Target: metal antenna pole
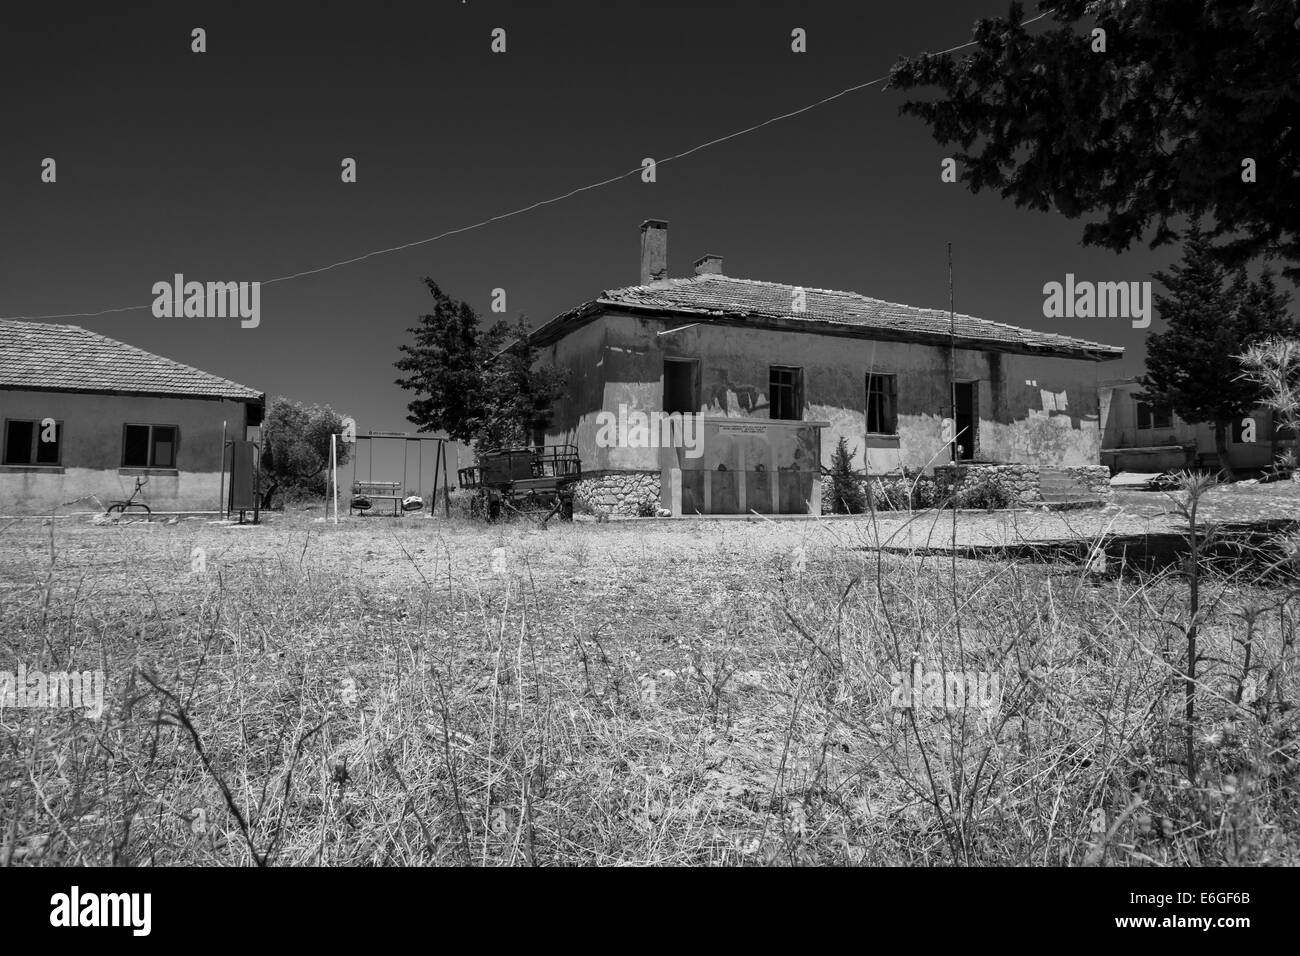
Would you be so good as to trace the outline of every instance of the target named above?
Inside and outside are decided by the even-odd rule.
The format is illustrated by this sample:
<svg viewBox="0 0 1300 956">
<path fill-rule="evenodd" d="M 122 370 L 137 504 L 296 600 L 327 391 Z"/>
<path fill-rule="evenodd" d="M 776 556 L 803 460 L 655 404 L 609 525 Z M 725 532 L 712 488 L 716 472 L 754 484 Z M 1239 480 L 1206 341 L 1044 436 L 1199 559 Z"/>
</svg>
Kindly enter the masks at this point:
<svg viewBox="0 0 1300 956">
<path fill-rule="evenodd" d="M 955 319 L 952 256 L 952 243 L 947 242 L 948 285 L 950 302 L 950 349 L 949 360 L 950 382 L 950 392 L 953 438 L 951 444 L 951 456 L 954 463 L 958 462 L 958 438 L 956 416 L 955 371 Z"/>
</svg>

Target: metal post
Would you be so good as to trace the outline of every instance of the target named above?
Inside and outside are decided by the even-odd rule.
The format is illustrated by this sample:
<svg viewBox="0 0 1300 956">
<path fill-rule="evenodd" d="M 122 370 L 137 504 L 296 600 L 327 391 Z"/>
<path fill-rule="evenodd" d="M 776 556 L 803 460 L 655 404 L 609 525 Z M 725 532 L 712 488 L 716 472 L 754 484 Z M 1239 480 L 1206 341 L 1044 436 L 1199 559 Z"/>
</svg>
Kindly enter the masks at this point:
<svg viewBox="0 0 1300 956">
<path fill-rule="evenodd" d="M 337 474 L 337 461 L 336 446 L 337 436 L 331 433 L 331 471 L 333 486 L 334 518 L 334 524 L 338 525 L 338 497 Z"/>
<path fill-rule="evenodd" d="M 429 501 L 429 518 L 433 518 L 433 512 L 438 510 L 438 467 L 442 462 L 442 442 L 439 440 L 437 449 L 434 449 L 433 458 L 433 501 Z"/>
<path fill-rule="evenodd" d="M 449 500 L 449 480 L 447 470 L 446 439 L 439 441 L 439 451 L 442 457 L 442 466 L 444 497 L 444 510 L 446 519 L 450 519 Z"/>
<path fill-rule="evenodd" d="M 225 518 L 225 497 L 224 486 L 227 422 L 223 419 L 222 444 L 221 442 L 220 463 L 221 475 L 219 497 L 219 518 Z"/>
</svg>

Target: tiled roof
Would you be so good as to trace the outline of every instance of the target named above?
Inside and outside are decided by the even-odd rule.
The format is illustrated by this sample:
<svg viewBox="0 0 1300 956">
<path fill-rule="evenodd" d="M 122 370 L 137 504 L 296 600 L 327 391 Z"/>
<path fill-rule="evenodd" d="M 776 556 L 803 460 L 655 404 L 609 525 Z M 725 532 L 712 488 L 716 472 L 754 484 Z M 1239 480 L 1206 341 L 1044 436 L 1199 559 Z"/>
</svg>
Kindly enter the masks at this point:
<svg viewBox="0 0 1300 956">
<path fill-rule="evenodd" d="M 102 393 L 130 393 L 259 401 L 264 396 L 258 391 L 73 325 L 0 320 L 0 388 L 54 390 Z"/>
<path fill-rule="evenodd" d="M 892 303 L 851 292 L 803 288 L 806 310 L 794 312 L 796 286 L 707 274 L 606 291 L 598 298 L 556 318 L 536 332 L 544 339 L 595 307 L 618 307 L 691 316 L 815 323 L 861 330 L 863 337 L 884 337 L 946 343 L 953 337 L 997 350 L 1066 354 L 1100 360 L 1121 357 L 1123 348 L 1067 336 L 1040 332 L 958 313 L 952 321 L 946 311 Z"/>
</svg>

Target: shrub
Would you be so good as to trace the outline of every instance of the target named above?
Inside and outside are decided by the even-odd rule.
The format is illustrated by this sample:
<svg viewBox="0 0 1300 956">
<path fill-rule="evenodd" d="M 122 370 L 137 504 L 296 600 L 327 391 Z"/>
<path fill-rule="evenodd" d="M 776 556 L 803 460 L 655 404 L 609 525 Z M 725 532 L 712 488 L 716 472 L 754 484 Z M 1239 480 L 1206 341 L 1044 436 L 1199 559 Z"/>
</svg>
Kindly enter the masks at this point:
<svg viewBox="0 0 1300 956">
<path fill-rule="evenodd" d="M 937 495 L 934 480 L 916 472 L 910 474 L 905 470 L 900 474 L 884 476 L 872 480 L 869 486 L 869 492 L 872 506 L 878 510 L 916 510 L 934 507 Z"/>
<path fill-rule="evenodd" d="M 285 504 L 299 504 L 305 501 L 322 499 L 327 495 L 330 458 L 331 435 L 341 434 L 344 427 L 343 418 L 327 405 L 307 405 L 277 396 L 268 403 L 262 428 L 263 434 L 260 487 L 263 498 L 260 508 L 267 510 L 272 508 L 277 497 Z M 336 446 L 337 464 L 340 469 L 349 461 L 350 444 L 340 441 Z"/>
<path fill-rule="evenodd" d="M 831 503 L 833 512 L 839 514 L 856 514 L 866 510 L 867 500 L 858 473 L 854 471 L 851 463 L 856 451 L 849 449 L 845 438 L 841 436 L 832 457 L 830 468 L 830 475 L 832 479 Z"/>
<path fill-rule="evenodd" d="M 952 507 L 960 508 L 993 510 L 1010 507 L 1012 500 L 1012 495 L 1004 483 L 999 479 L 992 477 L 984 477 L 965 487 L 959 486 L 952 500 Z"/>
<path fill-rule="evenodd" d="M 444 509 L 443 498 L 447 499 L 451 516 L 457 518 L 469 518 L 474 516 L 472 503 L 476 497 L 476 493 L 467 489 L 457 488 L 452 490 L 439 489 L 438 497 L 434 507 L 434 514 L 440 516 Z"/>
<path fill-rule="evenodd" d="M 912 505 L 914 509 L 926 509 L 936 507 L 939 499 L 938 487 L 932 476 L 921 476 L 917 478 L 912 476 L 908 479 L 912 486 Z"/>
</svg>

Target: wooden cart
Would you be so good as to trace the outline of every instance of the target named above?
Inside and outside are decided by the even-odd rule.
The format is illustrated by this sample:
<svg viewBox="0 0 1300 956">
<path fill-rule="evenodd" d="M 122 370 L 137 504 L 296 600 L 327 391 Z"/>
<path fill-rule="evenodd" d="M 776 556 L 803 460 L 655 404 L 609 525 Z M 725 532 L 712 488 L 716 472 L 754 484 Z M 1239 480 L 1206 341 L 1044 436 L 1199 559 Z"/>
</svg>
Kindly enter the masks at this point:
<svg viewBox="0 0 1300 956">
<path fill-rule="evenodd" d="M 493 521 L 503 518 L 524 517 L 539 521 L 543 527 L 556 514 L 563 520 L 572 520 L 574 491 L 581 476 L 581 465 L 576 446 L 567 444 L 490 450 L 481 454 L 475 466 L 458 470 L 459 486 L 475 491 L 475 495 L 471 502 L 471 514 Z"/>
</svg>

